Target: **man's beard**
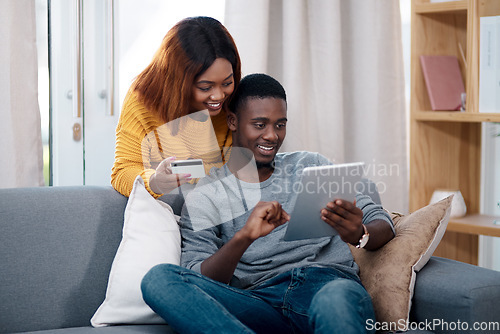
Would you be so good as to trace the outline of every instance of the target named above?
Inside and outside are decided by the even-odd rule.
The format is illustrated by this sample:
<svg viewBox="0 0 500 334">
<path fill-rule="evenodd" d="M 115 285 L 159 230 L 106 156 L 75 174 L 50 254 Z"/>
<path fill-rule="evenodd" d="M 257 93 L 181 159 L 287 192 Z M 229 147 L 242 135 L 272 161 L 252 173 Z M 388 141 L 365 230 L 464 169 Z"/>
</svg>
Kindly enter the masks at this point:
<svg viewBox="0 0 500 334">
<path fill-rule="evenodd" d="M 256 165 L 257 169 L 266 168 L 270 168 L 274 169 L 274 160 L 270 161 L 272 162 L 268 162 L 264 163 L 256 161 Z"/>
</svg>

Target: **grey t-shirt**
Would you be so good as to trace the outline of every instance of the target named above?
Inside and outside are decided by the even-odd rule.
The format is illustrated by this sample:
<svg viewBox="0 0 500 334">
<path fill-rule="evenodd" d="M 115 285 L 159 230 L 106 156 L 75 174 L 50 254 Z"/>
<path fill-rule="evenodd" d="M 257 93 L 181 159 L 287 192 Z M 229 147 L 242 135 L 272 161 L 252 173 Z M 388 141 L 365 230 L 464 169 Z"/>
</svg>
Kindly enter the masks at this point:
<svg viewBox="0 0 500 334">
<path fill-rule="evenodd" d="M 255 205 L 260 201 L 278 201 L 286 212 L 291 213 L 297 196 L 296 185 L 300 184 L 300 176 L 304 168 L 310 166 L 319 166 L 331 164 L 329 160 L 317 153 L 304 152 L 278 153 L 275 158 L 275 169 L 270 178 L 260 183 L 247 183 L 236 178 L 227 167 L 213 168 L 207 176 L 201 180 L 193 191 L 187 196 L 180 221 L 182 240 L 181 266 L 200 272 L 202 262 L 216 252 L 244 226 Z M 268 235 L 255 240 L 241 258 L 229 285 L 245 289 L 251 289 L 268 279 L 294 268 L 312 266 L 333 267 L 356 276 L 359 268 L 354 261 L 348 246 L 339 236 L 292 241 L 283 241 L 287 223 L 276 228 Z M 356 204 L 363 212 L 363 224 L 376 219 L 386 220 L 393 230 L 392 220 L 380 205 L 374 203 L 368 195 L 357 194 Z"/>
</svg>

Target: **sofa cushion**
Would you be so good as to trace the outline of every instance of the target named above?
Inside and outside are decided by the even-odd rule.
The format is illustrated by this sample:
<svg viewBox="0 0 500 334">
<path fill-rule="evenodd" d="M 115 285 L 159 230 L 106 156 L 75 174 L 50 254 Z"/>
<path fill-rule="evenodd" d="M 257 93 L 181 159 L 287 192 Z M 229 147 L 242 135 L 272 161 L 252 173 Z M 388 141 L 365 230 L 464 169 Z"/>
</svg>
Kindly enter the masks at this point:
<svg viewBox="0 0 500 334">
<path fill-rule="evenodd" d="M 413 305 L 411 312 L 411 321 L 417 323 L 433 322 L 435 318 L 442 323 L 432 329 L 437 333 L 473 333 L 500 333 L 500 309 L 499 305 L 500 287 L 500 272 L 444 258 L 432 257 L 428 263 L 417 275 Z M 450 326 L 455 326 L 459 322 L 470 329 L 461 331 L 453 330 Z M 490 327 L 482 331 L 472 331 L 474 324 Z"/>
<path fill-rule="evenodd" d="M 167 325 L 127 325 L 125 326 L 116 326 L 95 328 L 91 327 L 80 327 L 59 329 L 39 331 L 33 332 L 27 332 L 23 334 L 109 334 L 155 334 L 174 334 L 175 332 L 172 328 Z"/>
<path fill-rule="evenodd" d="M 350 247 L 356 262 L 360 268 L 360 277 L 363 284 L 372 297 L 377 321 L 384 323 L 393 323 L 400 326 L 392 330 L 403 330 L 408 319 L 411 306 L 416 274 L 428 261 L 443 236 L 449 219 L 451 203 L 453 195 L 439 202 L 425 207 L 409 215 L 405 216 L 393 213 L 392 217 L 395 225 L 396 235 L 391 241 L 376 251 L 369 251 Z"/>
<path fill-rule="evenodd" d="M 142 178 L 138 176 L 135 181 L 124 214 L 123 237 L 112 265 L 105 300 L 90 321 L 94 327 L 118 324 L 147 324 L 164 323 L 164 320 L 151 310 L 143 300 L 140 287 L 142 279 L 147 272 L 154 266 L 161 263 L 180 264 L 180 231 L 170 206 L 159 200 L 154 199 L 146 189 Z"/>
<path fill-rule="evenodd" d="M 12 332 L 49 329 L 66 327 L 89 326 L 90 318 L 104 298 L 110 267 L 121 239 L 121 232 L 123 224 L 123 212 L 128 199 L 110 187 L 86 187 L 49 187 L 14 189 L 0 189 L 0 332 Z"/>
</svg>

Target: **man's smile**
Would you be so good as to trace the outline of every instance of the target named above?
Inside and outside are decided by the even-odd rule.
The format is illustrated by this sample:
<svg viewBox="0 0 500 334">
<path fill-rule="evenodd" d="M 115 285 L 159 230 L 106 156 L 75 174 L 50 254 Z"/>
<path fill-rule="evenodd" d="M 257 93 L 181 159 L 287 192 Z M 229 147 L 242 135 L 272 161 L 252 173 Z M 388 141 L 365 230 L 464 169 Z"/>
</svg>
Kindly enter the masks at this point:
<svg viewBox="0 0 500 334">
<path fill-rule="evenodd" d="M 260 154 L 267 155 L 272 155 L 276 153 L 276 145 L 268 144 L 257 144 L 257 147 L 260 153 Z"/>
</svg>

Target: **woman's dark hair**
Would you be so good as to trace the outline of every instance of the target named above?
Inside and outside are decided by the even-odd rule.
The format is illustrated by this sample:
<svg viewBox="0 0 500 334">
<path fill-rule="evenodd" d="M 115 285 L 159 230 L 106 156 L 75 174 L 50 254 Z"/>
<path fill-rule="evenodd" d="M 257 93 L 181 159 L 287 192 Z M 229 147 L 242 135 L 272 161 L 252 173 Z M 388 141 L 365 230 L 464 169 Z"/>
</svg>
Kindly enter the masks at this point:
<svg viewBox="0 0 500 334">
<path fill-rule="evenodd" d="M 224 58 L 232 64 L 234 87 L 237 87 L 241 78 L 241 61 L 234 40 L 225 27 L 218 20 L 208 17 L 192 17 L 181 20 L 166 34 L 160 47 L 154 56 L 152 61 L 142 73 L 136 78 L 133 87 L 146 107 L 166 123 L 189 113 L 189 107 L 192 94 L 192 85 L 199 76 L 210 67 L 217 58 Z M 225 101 L 223 109 L 227 110 L 227 104 L 231 96 Z"/>
<path fill-rule="evenodd" d="M 276 98 L 284 100 L 286 103 L 286 93 L 281 83 L 269 75 L 260 73 L 246 75 L 241 81 L 238 87 L 234 93 L 229 105 L 229 110 L 236 113 L 242 108 L 248 99 L 257 98 L 261 99 L 268 98 Z"/>
</svg>

